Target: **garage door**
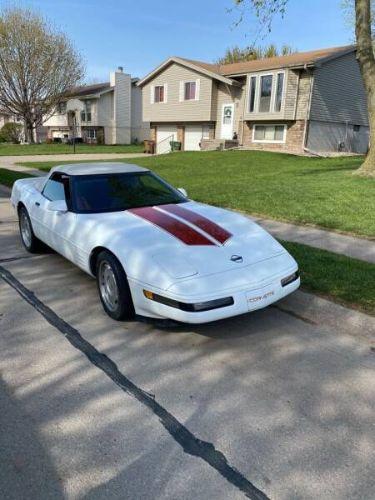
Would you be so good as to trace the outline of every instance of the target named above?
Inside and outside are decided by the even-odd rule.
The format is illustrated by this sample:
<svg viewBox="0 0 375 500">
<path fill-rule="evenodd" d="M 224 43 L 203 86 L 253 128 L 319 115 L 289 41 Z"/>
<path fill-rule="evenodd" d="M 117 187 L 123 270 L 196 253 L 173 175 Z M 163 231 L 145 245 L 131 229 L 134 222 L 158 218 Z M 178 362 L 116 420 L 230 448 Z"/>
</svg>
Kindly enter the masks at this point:
<svg viewBox="0 0 375 500">
<path fill-rule="evenodd" d="M 157 126 L 156 134 L 157 142 L 157 153 L 160 154 L 167 153 L 171 151 L 170 142 L 171 140 L 177 141 L 177 127 L 168 125 L 169 126 Z"/>
<path fill-rule="evenodd" d="M 200 125 L 189 125 L 185 127 L 185 134 L 184 149 L 187 151 L 191 151 L 200 150 L 200 143 L 202 139 L 202 126 Z"/>
</svg>

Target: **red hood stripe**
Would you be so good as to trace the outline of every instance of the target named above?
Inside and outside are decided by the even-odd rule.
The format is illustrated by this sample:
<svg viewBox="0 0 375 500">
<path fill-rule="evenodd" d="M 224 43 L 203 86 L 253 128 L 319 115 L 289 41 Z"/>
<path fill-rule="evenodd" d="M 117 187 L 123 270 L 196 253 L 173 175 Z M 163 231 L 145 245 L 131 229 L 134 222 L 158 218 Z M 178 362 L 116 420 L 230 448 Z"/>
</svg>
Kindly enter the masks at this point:
<svg viewBox="0 0 375 500">
<path fill-rule="evenodd" d="M 128 211 L 148 221 L 164 230 L 184 243 L 188 245 L 214 245 L 216 244 L 203 235 L 186 224 L 172 217 L 167 214 L 157 210 L 153 207 L 142 207 L 130 209 Z"/>
<path fill-rule="evenodd" d="M 203 216 L 178 204 L 168 204 L 166 205 L 161 205 L 160 208 L 177 216 L 193 224 L 221 243 L 222 245 L 233 235 L 217 224 Z"/>
</svg>

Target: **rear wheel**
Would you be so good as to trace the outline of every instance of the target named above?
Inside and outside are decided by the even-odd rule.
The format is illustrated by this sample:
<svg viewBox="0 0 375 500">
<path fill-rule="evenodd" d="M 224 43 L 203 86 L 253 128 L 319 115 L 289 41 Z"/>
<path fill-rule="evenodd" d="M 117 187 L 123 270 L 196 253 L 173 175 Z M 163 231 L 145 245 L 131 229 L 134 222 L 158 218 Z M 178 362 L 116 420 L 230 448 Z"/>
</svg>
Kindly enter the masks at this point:
<svg viewBox="0 0 375 500">
<path fill-rule="evenodd" d="M 26 208 L 23 206 L 21 206 L 18 211 L 19 221 L 19 227 L 21 239 L 23 244 L 27 251 L 31 253 L 35 253 L 39 251 L 42 247 L 42 243 L 35 235 L 33 231 L 29 215 Z"/>
<path fill-rule="evenodd" d="M 116 320 L 128 320 L 133 318 L 135 314 L 133 303 L 129 286 L 125 271 L 116 257 L 111 253 L 107 251 L 102 251 L 98 256 L 96 266 L 96 274 L 98 290 L 101 302 L 106 313 L 112 318 Z"/>
</svg>

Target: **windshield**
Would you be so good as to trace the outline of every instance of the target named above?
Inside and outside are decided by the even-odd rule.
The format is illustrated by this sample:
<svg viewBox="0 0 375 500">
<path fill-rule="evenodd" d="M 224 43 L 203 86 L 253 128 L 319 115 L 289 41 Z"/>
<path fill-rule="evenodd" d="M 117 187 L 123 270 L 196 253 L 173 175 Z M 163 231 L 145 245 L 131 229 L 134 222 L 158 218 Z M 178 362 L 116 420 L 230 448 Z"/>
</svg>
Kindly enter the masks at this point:
<svg viewBox="0 0 375 500">
<path fill-rule="evenodd" d="M 127 173 L 73 176 L 73 210 L 79 213 L 92 213 L 119 211 L 132 208 L 150 206 L 173 203 L 181 203 L 187 201 L 185 197 L 178 191 L 154 174 L 150 172 L 138 172 L 134 173 Z"/>
</svg>

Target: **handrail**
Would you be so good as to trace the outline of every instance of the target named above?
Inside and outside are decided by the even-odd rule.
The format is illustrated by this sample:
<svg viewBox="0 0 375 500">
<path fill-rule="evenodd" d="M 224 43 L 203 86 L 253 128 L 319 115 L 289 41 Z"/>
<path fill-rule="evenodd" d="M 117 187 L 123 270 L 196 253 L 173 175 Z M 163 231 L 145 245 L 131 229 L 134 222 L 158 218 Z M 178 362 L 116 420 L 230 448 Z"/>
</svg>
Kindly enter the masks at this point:
<svg viewBox="0 0 375 500">
<path fill-rule="evenodd" d="M 174 134 L 171 135 L 165 138 L 157 143 L 156 144 L 156 153 L 158 150 L 158 146 L 166 141 L 173 141 L 174 135 Z"/>
</svg>

